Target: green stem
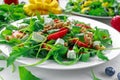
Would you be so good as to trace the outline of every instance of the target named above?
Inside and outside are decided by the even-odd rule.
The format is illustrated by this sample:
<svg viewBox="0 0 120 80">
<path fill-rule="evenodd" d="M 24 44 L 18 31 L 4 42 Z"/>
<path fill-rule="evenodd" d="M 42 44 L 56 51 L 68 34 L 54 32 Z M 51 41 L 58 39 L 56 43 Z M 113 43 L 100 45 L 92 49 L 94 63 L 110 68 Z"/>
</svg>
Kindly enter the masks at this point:
<svg viewBox="0 0 120 80">
<path fill-rule="evenodd" d="M 2 76 L 0 76 L 0 79 L 3 80 L 4 80 Z"/>
<path fill-rule="evenodd" d="M 38 58 L 39 53 L 41 50 L 43 43 L 47 40 L 45 39 L 40 45 L 39 49 L 36 55 L 36 58 Z"/>
<path fill-rule="evenodd" d="M 33 64 L 27 65 L 24 66 L 35 66 L 44 62 L 48 59 L 49 59 L 49 58 L 51 55 L 51 53 L 48 53 L 46 57 L 43 59 Z"/>
<path fill-rule="evenodd" d="M 54 56 L 54 60 L 59 64 L 66 65 L 72 65 L 78 62 L 78 61 L 81 57 L 81 55 L 77 58 L 75 60 L 66 62 L 60 61 L 57 59 L 58 55 L 59 54 L 55 54 Z"/>
<path fill-rule="evenodd" d="M 120 47 L 115 47 L 117 48 L 107 48 L 104 50 L 116 50 L 120 49 Z"/>
</svg>

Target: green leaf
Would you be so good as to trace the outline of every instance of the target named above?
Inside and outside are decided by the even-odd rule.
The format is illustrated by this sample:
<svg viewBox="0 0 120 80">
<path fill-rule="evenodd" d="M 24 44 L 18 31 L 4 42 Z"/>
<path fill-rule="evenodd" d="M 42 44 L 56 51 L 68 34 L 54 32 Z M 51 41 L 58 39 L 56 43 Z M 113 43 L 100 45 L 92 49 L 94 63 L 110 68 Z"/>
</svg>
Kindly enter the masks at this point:
<svg viewBox="0 0 120 80">
<path fill-rule="evenodd" d="M 42 24 L 40 20 L 36 20 L 33 25 L 34 29 L 34 31 L 38 31 L 43 30 L 44 26 L 43 27 L 43 22 Z"/>
<path fill-rule="evenodd" d="M 96 77 L 94 72 L 93 71 L 92 69 L 91 71 L 91 75 L 92 73 L 93 80 L 102 80 Z"/>
<path fill-rule="evenodd" d="M 4 79 L 1 75 L 0 78 L 1 80 L 5 80 Z"/>
<path fill-rule="evenodd" d="M 6 28 L 8 30 L 12 30 L 10 31 L 14 30 L 18 30 L 19 29 L 15 26 L 11 25 L 7 25 Z"/>
<path fill-rule="evenodd" d="M 9 30 L 6 29 L 2 31 L 1 35 L 4 36 L 11 35 L 13 33 L 11 32 L 13 31 Z"/>
<path fill-rule="evenodd" d="M 75 45 L 73 48 L 73 50 L 77 53 L 79 53 L 80 49 Z"/>
<path fill-rule="evenodd" d="M 102 52 L 103 51 L 98 50 L 97 53 L 98 58 L 100 58 L 100 59 L 108 61 L 109 60 L 108 57 L 105 56 Z"/>
<path fill-rule="evenodd" d="M 90 57 L 90 53 L 86 52 L 88 53 L 83 53 L 80 60 L 84 62 L 87 62 L 88 61 Z"/>
<path fill-rule="evenodd" d="M 80 27 L 76 26 L 72 26 L 72 32 L 75 34 L 80 33 Z"/>
<path fill-rule="evenodd" d="M 29 52 L 31 48 L 27 47 L 19 47 L 15 46 L 17 47 L 13 47 L 12 52 L 11 51 L 10 55 L 7 60 L 7 66 L 9 66 L 14 63 L 15 60 L 19 57 L 23 55 L 26 55 L 28 52 L 29 54 Z"/>
<path fill-rule="evenodd" d="M 3 71 L 5 69 L 2 67 L 0 67 L 0 71 Z"/>
<path fill-rule="evenodd" d="M 58 19 L 58 16 L 52 13 L 49 13 L 49 17 L 53 19 Z"/>
<path fill-rule="evenodd" d="M 42 23 L 43 25 L 44 21 L 44 18 L 42 18 L 39 12 L 36 12 L 37 16 L 37 17 L 41 24 Z"/>
<path fill-rule="evenodd" d="M 109 31 L 105 29 L 101 29 L 96 27 L 95 29 L 97 30 L 94 32 L 94 40 L 98 40 L 99 41 L 100 40 L 103 45 L 107 47 L 108 46 L 112 44 L 112 41 L 110 37 Z"/>
<path fill-rule="evenodd" d="M 21 67 L 20 65 L 19 70 L 20 80 L 41 80 L 41 79 L 35 76 L 29 71 L 24 67 Z"/>
<path fill-rule="evenodd" d="M 0 60 L 6 60 L 7 59 L 4 55 L 0 55 Z"/>
</svg>

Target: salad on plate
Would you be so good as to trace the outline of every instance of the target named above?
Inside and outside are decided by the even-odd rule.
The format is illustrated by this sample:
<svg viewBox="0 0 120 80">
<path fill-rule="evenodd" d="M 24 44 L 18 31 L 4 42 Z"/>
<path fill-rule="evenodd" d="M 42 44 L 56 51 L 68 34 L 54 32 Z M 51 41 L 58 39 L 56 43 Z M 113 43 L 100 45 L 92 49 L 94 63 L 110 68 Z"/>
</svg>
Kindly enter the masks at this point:
<svg viewBox="0 0 120 80">
<path fill-rule="evenodd" d="M 37 13 L 37 17 L 27 18 L 23 19 L 19 24 L 18 22 L 16 26 L 11 25 L 11 27 L 7 27 L 2 30 L 0 36 L 0 43 L 2 44 L 6 44 L 12 47 L 10 54 L 7 60 L 7 66 L 8 66 L 14 63 L 15 60 L 22 56 L 22 57 L 37 58 L 42 60 L 32 64 L 30 65 L 35 65 L 40 64 L 46 61 L 47 60 L 51 60 L 59 64 L 66 65 L 70 65 L 74 64 L 78 62 L 85 62 L 89 61 L 89 58 L 95 56 L 99 56 L 97 57 L 103 60 L 109 60 L 104 54 L 104 50 L 106 50 L 106 48 L 112 45 L 112 40 L 108 31 L 109 30 L 96 27 L 94 28 L 89 24 L 84 23 L 77 20 L 69 20 L 69 15 L 56 15 L 51 13 L 47 16 L 41 16 L 38 14 Z"/>
<path fill-rule="evenodd" d="M 111 18 L 116 15 L 120 15 L 120 3 L 116 0 L 69 0 L 69 1 L 66 6 L 66 11 L 72 12 L 73 14 L 77 14 L 89 17 L 91 17 L 98 18 L 96 17 L 101 18 L 105 18 L 103 17 L 107 18 Z"/>
</svg>

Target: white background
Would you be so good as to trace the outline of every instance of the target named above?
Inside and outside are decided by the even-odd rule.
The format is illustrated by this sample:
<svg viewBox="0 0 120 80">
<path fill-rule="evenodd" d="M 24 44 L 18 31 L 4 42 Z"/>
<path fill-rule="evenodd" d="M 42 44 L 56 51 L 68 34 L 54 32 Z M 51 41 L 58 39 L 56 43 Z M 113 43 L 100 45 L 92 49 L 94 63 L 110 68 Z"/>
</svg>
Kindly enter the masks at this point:
<svg viewBox="0 0 120 80">
<path fill-rule="evenodd" d="M 65 71 L 55 70 L 49 70 L 37 68 L 32 67 L 28 67 L 29 70 L 33 72 L 32 73 L 41 78 L 43 79 L 41 80 L 92 80 L 90 72 L 91 68 L 84 69 L 74 70 Z M 119 71 L 120 73 L 120 54 L 118 57 L 104 64 L 98 66 L 92 67 L 92 68 L 98 77 L 102 79 L 103 80 L 117 80 L 117 77 L 116 76 Z M 12 72 L 12 68 L 10 67 L 7 68 L 1 72 L 0 73 L 0 77 L 1 75 L 4 79 L 5 80 L 19 80 L 19 76 L 18 71 L 16 68 L 16 70 L 13 74 Z M 116 74 L 114 76 L 110 77 L 106 76 L 104 73 L 105 66 L 106 68 L 107 66 L 111 66 L 115 68 L 116 72 Z M 6 62 L 4 61 L 0 61 L 0 66 L 1 66 L 5 67 L 6 66 Z M 63 7 L 66 2 L 65 0 L 61 0 L 60 3 Z M 105 21 L 99 20 L 107 24 L 109 24 L 109 20 L 103 20 Z M 15 63 L 16 67 L 18 67 L 19 64 L 20 66 L 20 63 L 16 63 L 16 65 Z M 0 3 L 2 3 L 1 0 L 0 1 Z M 19 1 L 23 1 L 25 0 L 21 0 Z"/>
</svg>

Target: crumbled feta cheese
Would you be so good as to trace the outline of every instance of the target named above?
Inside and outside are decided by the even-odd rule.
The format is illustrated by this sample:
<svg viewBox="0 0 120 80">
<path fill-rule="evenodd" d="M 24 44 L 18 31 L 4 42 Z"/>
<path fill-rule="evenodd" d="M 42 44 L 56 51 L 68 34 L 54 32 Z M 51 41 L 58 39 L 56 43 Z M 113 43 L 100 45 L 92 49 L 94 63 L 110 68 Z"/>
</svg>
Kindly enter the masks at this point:
<svg viewBox="0 0 120 80">
<path fill-rule="evenodd" d="M 76 59 L 76 54 L 74 50 L 69 50 L 67 54 L 67 58 L 70 59 Z"/>
<path fill-rule="evenodd" d="M 56 44 L 60 44 L 64 45 L 64 40 L 60 38 L 58 38 L 55 43 L 56 46 Z"/>
<path fill-rule="evenodd" d="M 22 24 L 18 24 L 16 25 L 20 28 L 23 28 L 28 26 L 28 24 L 24 23 L 20 23 Z"/>
<path fill-rule="evenodd" d="M 42 35 L 37 32 L 33 32 L 32 39 L 33 40 L 37 42 L 41 42 L 45 40 L 46 39 L 45 36 Z"/>
<path fill-rule="evenodd" d="M 56 32 L 60 30 L 61 29 L 52 29 L 47 31 L 49 33 L 51 33 Z"/>
<path fill-rule="evenodd" d="M 81 34 L 76 34 L 76 36 L 84 36 L 84 33 L 79 33 Z"/>
<path fill-rule="evenodd" d="M 50 18 L 43 18 L 45 19 L 44 22 L 45 26 L 46 24 L 49 25 L 53 25 L 54 23 L 54 21 Z"/>
<path fill-rule="evenodd" d="M 93 44 L 94 48 L 96 45 L 100 45 L 102 43 L 99 41 L 94 41 Z"/>
</svg>

